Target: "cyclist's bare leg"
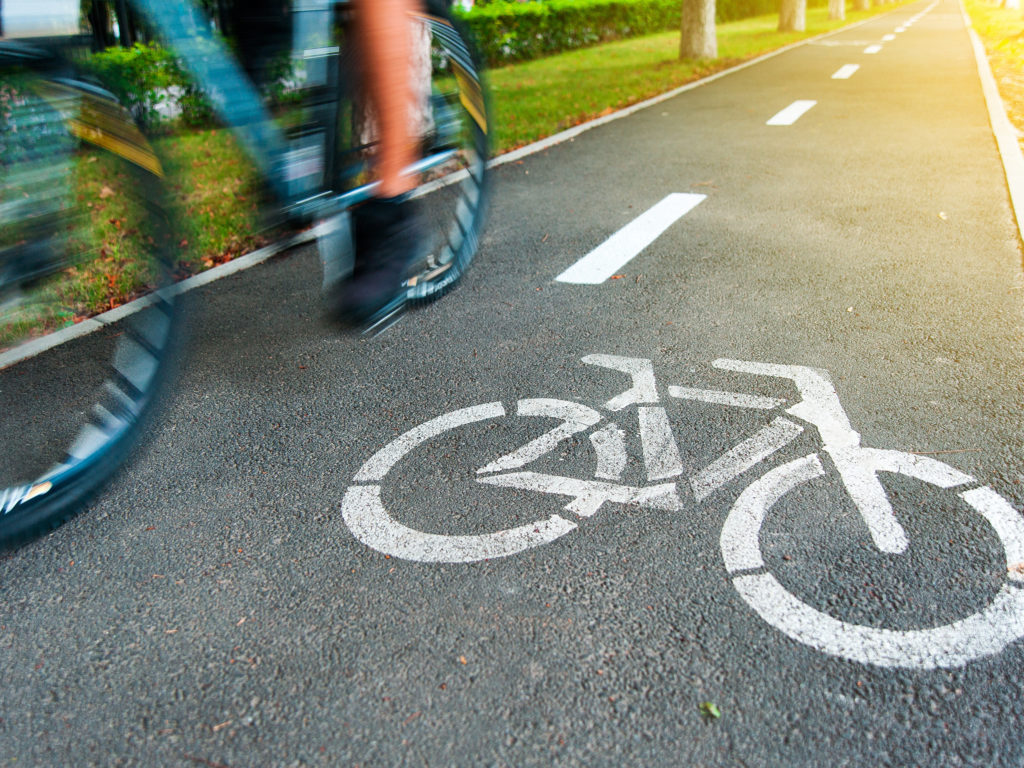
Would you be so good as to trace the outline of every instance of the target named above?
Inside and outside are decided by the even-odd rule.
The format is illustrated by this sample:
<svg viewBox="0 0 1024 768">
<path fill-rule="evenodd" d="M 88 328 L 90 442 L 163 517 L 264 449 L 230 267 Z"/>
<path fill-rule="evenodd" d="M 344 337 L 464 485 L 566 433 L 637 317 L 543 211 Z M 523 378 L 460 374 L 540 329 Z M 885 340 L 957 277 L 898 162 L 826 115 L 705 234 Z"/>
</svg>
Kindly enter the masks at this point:
<svg viewBox="0 0 1024 768">
<path fill-rule="evenodd" d="M 376 126 L 375 172 L 380 185 L 377 197 L 356 209 L 353 217 L 356 250 L 355 269 L 350 280 L 329 291 L 328 302 L 332 311 L 341 319 L 368 327 L 374 327 L 399 314 L 404 304 L 404 280 L 406 270 L 421 239 L 419 223 L 411 200 L 405 195 L 415 187 L 416 179 L 403 172 L 415 161 L 417 149 L 412 132 L 414 104 L 412 15 L 416 0 L 355 0 L 354 9 L 365 95 Z"/>
<path fill-rule="evenodd" d="M 414 187 L 416 181 L 402 172 L 415 160 L 414 140 L 410 134 L 414 99 L 412 77 L 413 52 L 412 47 L 411 13 L 415 8 L 415 0 L 355 0 L 361 55 L 368 101 L 377 121 L 378 139 L 376 171 L 380 185 L 380 197 L 391 198 L 404 194 Z"/>
</svg>

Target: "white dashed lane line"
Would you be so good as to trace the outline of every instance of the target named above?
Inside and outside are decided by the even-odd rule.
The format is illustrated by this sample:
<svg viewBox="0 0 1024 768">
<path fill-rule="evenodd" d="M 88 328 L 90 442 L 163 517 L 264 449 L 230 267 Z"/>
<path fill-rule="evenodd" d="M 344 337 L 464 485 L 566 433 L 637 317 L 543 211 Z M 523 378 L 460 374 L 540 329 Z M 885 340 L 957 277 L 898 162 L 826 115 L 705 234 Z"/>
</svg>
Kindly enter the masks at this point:
<svg viewBox="0 0 1024 768">
<path fill-rule="evenodd" d="M 796 121 L 817 104 L 816 100 L 797 100 L 768 120 L 766 124 L 772 126 L 788 126 L 793 125 Z"/>
<path fill-rule="evenodd" d="M 832 79 L 849 79 L 852 75 L 858 71 L 860 65 L 854 64 L 847 64 L 842 67 L 832 75 Z"/>
<path fill-rule="evenodd" d="M 604 282 L 640 253 L 674 223 L 705 199 L 705 195 L 686 193 L 672 193 L 621 229 L 592 251 L 555 278 L 557 282 L 580 284 L 599 284 Z"/>
</svg>

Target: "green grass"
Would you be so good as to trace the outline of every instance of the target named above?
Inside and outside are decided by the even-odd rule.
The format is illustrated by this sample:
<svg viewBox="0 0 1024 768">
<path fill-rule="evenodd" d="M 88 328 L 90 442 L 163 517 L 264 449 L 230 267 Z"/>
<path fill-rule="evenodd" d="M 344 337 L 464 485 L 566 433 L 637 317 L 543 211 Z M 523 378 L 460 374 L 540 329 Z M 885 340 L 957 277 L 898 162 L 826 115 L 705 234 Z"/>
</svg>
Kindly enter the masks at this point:
<svg viewBox="0 0 1024 768">
<path fill-rule="evenodd" d="M 812 8 L 807 11 L 806 33 L 777 32 L 778 16 L 774 14 L 721 24 L 717 28 L 719 57 L 713 60 L 683 61 L 678 58 L 679 32 L 669 32 L 597 46 L 491 71 L 488 79 L 493 96 L 498 152 L 504 152 L 590 119 L 640 101 L 802 39 L 830 31 L 879 13 L 883 8 L 848 13 L 846 21 L 829 21 L 827 8 Z"/>
<path fill-rule="evenodd" d="M 979 0 L 966 0 L 966 6 L 973 25 L 984 45 L 997 83 L 1011 120 L 1020 131 L 1024 132 L 1024 15 L 1020 9 L 1012 10 Z"/>
<path fill-rule="evenodd" d="M 259 216 L 258 177 L 253 166 L 235 143 L 230 133 L 223 130 L 208 130 L 173 136 L 157 141 L 154 148 L 164 161 L 177 220 L 181 223 L 179 273 L 190 274 L 211 267 L 252 250 L 263 243 Z"/>
<path fill-rule="evenodd" d="M 73 261 L 59 272 L 27 289 L 17 304 L 5 306 L 0 321 L 0 349 L 120 305 L 153 289 L 158 276 L 150 257 L 154 237 L 139 186 L 139 174 L 114 155 L 85 145 L 75 155 L 69 192 L 78 213 L 69 223 L 65 253 L 75 255 Z M 180 228 L 172 233 L 176 276 L 185 277 L 250 251 L 263 243 L 256 196 L 257 174 L 227 131 L 213 130 L 180 134 L 155 141 L 155 146 L 163 161 L 173 222 Z"/>
</svg>

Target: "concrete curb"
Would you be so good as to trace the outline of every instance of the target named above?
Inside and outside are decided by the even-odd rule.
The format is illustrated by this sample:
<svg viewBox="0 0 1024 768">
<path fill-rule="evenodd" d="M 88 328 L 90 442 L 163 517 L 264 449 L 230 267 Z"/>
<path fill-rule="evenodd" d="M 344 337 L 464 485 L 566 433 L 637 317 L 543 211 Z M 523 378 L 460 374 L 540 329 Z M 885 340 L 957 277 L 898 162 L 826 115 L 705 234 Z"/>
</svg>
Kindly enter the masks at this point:
<svg viewBox="0 0 1024 768">
<path fill-rule="evenodd" d="M 972 44 L 992 129 L 1003 164 L 1012 207 L 1015 215 L 1019 234 L 1024 242 L 1024 154 L 1021 149 L 1017 131 L 1009 119 L 995 80 L 983 45 L 973 26 L 962 1 L 960 7 Z"/>
</svg>

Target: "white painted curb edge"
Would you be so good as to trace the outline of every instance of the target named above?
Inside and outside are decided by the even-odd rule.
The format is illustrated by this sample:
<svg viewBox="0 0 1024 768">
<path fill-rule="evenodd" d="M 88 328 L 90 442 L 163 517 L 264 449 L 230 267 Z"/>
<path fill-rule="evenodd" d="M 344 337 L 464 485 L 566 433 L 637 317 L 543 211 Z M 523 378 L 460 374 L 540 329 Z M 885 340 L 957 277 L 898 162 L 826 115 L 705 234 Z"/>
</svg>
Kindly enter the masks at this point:
<svg viewBox="0 0 1024 768">
<path fill-rule="evenodd" d="M 961 10 L 973 47 L 980 79 L 988 110 L 991 125 L 1002 160 L 1010 196 L 1011 204 L 1015 214 L 1019 233 L 1024 241 L 1024 158 L 1018 138 L 1018 132 L 1008 118 L 1005 107 L 998 90 L 983 44 L 974 29 L 962 1 Z"/>
<path fill-rule="evenodd" d="M 573 139 L 584 132 L 635 113 L 799 47 L 833 35 L 848 31 L 899 10 L 895 9 L 889 13 L 876 15 L 825 33 L 796 42 L 612 113 L 578 125 L 494 158 L 489 163 L 490 168 L 510 163 Z M 152 298 L 144 297 L 20 346 L 11 352 L 0 354 L 0 370 L 71 340 L 91 333 L 143 309 L 151 304 Z M 316 239 L 316 227 L 203 272 L 174 285 L 170 290 L 175 295 L 182 294 L 261 263 L 279 253 Z M 457 182 L 466 177 L 461 170 L 437 181 L 417 193 L 418 197 Z M 1018 210 L 1018 222 L 1024 218 Z"/>
<path fill-rule="evenodd" d="M 153 301 L 152 296 L 146 296 L 29 342 L 0 355 L 0 370 L 44 352 L 68 341 L 91 333 L 127 317 L 151 305 Z M 173 295 L 179 295 L 266 261 L 281 252 L 301 244 L 313 241 L 316 236 L 316 227 L 217 266 L 170 286 L 167 291 Z"/>
</svg>

